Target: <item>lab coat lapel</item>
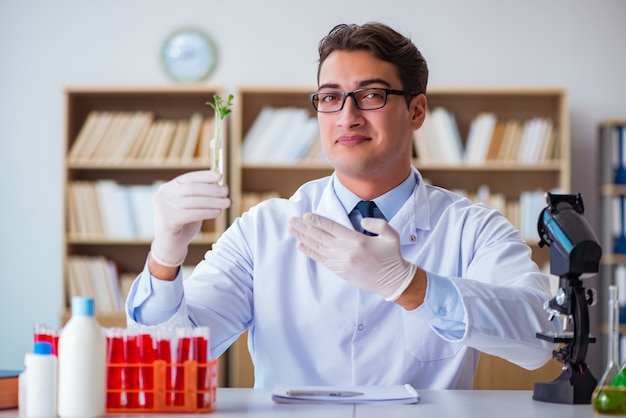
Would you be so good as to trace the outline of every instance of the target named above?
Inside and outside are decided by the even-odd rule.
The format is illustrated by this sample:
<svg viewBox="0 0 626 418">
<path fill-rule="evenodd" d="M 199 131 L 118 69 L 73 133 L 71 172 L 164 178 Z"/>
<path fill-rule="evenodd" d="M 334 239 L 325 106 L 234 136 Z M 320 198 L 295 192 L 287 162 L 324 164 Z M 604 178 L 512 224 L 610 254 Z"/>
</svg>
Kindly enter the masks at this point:
<svg viewBox="0 0 626 418">
<path fill-rule="evenodd" d="M 418 230 L 430 230 L 431 209 L 427 190 L 423 180 L 419 172 L 414 168 L 412 168 L 413 172 L 416 177 L 417 183 L 413 193 L 392 219 L 389 223 L 398 233 L 400 237 L 401 245 L 411 244 L 416 242 L 415 237 Z"/>
<path fill-rule="evenodd" d="M 313 211 L 315 213 L 333 220 L 338 223 L 348 228 L 353 229 L 353 227 L 347 214 L 343 206 L 337 197 L 333 189 L 332 183 L 333 185 L 334 173 L 333 175 L 326 184 L 323 191 L 320 199 Z"/>
</svg>

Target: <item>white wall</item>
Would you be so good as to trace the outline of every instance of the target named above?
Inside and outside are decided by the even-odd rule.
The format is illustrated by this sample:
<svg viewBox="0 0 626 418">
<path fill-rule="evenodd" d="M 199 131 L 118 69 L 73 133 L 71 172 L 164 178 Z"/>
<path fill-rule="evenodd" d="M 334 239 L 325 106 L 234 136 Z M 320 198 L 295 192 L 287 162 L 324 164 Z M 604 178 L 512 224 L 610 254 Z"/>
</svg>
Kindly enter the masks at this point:
<svg viewBox="0 0 626 418">
<path fill-rule="evenodd" d="M 24 351 L 29 350 L 33 324 L 40 321 L 56 326 L 61 312 L 62 198 L 63 154 L 62 144 L 63 92 L 64 85 L 155 85 L 169 83 L 158 62 L 159 45 L 170 32 L 182 26 L 198 26 L 213 36 L 220 50 L 219 66 L 210 81 L 232 91 L 241 84 L 313 84 L 315 80 L 317 42 L 335 23 L 380 20 L 411 36 L 427 58 L 431 72 L 431 85 L 516 86 L 554 85 L 567 87 L 571 112 L 573 189 L 584 194 L 589 220 L 596 225 L 596 124 L 605 117 L 626 116 L 626 84 L 625 80 L 626 0 L 530 0 L 522 1 L 480 0 L 384 0 L 323 0 L 304 2 L 289 0 L 179 0 L 116 0 L 96 1 L 68 0 L 0 0 L 0 221 L 0 368 L 22 368 Z"/>
</svg>

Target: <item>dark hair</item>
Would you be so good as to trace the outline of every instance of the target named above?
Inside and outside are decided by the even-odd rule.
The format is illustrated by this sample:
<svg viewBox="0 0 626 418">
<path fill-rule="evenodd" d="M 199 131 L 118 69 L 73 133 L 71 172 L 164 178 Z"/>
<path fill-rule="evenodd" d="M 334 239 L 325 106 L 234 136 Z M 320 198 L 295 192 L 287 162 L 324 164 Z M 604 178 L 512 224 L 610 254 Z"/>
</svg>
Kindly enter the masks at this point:
<svg viewBox="0 0 626 418">
<path fill-rule="evenodd" d="M 317 76 L 319 82 L 319 76 L 321 67 L 328 55 L 336 50 L 347 51 L 355 51 L 364 50 L 369 52 L 377 58 L 391 63 L 396 67 L 403 89 L 425 94 L 428 80 L 428 70 L 426 60 L 411 40 L 382 23 L 372 22 L 361 25 L 351 24 L 341 24 L 334 27 L 319 43 L 319 63 Z"/>
</svg>

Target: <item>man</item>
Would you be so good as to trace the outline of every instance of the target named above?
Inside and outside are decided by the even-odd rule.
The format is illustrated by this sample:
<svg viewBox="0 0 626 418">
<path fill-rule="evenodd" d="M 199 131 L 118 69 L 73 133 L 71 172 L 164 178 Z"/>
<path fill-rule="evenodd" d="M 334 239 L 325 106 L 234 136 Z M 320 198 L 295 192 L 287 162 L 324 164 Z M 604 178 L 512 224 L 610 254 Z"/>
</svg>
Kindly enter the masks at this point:
<svg viewBox="0 0 626 418">
<path fill-rule="evenodd" d="M 161 186 L 155 197 L 156 233 L 146 267 L 133 286 L 127 305 L 130 326 L 210 326 L 212 356 L 219 356 L 249 327 L 249 348 L 255 367 L 255 387 L 272 387 L 275 383 L 321 385 L 411 384 L 417 388 L 471 388 L 480 351 L 496 355 L 529 369 L 540 367 L 551 357 L 552 345 L 536 338 L 535 333 L 553 328 L 541 306 L 550 296 L 547 276 L 540 273 L 519 233 L 500 213 L 445 190 L 425 184 L 419 172 L 411 166 L 411 134 L 422 126 L 427 105 L 426 88 L 428 71 L 425 60 L 411 41 L 385 25 L 374 23 L 362 25 L 337 25 L 319 44 L 318 92 L 311 97 L 318 114 L 322 146 L 335 170 L 334 175 L 305 184 L 288 200 L 271 198 L 236 219 L 183 285 L 180 270 L 190 240 L 198 231 L 202 219 L 213 218 L 229 205 L 227 187 L 217 185 L 218 175 L 210 171 L 187 173 Z M 373 201 L 377 206 L 363 209 L 361 201 Z"/>
</svg>

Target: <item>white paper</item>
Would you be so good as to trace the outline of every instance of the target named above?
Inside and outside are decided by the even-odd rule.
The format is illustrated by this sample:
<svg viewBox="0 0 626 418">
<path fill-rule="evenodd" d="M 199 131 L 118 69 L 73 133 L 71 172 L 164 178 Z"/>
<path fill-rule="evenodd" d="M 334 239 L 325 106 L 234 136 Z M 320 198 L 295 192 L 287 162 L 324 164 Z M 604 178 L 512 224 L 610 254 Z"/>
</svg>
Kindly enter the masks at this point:
<svg viewBox="0 0 626 418">
<path fill-rule="evenodd" d="M 376 386 L 299 386 L 276 384 L 272 394 L 272 400 L 278 403 L 333 403 L 356 404 L 376 403 L 377 404 L 413 404 L 419 402 L 419 394 L 410 384 L 400 385 Z M 335 393 L 346 392 L 359 392 L 363 395 L 345 397 L 337 396 L 292 396 L 288 395 L 288 391 L 331 392 Z"/>
</svg>

